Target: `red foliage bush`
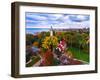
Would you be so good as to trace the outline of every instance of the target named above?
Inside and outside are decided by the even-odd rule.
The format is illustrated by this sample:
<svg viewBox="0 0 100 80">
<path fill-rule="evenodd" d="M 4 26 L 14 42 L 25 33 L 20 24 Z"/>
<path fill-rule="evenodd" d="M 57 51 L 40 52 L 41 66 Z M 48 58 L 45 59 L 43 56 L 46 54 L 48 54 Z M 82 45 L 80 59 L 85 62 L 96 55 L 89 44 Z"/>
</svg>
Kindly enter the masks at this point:
<svg viewBox="0 0 100 80">
<path fill-rule="evenodd" d="M 44 55 L 44 59 L 43 64 L 45 66 L 51 66 L 53 63 L 53 58 L 54 60 L 52 52 L 49 50 L 48 49 Z"/>
</svg>

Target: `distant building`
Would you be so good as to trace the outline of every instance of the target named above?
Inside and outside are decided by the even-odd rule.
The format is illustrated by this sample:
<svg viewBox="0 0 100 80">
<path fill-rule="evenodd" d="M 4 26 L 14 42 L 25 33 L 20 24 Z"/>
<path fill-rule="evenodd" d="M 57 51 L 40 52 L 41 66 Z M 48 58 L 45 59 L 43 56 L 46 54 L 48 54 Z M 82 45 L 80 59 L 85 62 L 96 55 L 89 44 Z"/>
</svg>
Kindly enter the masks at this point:
<svg viewBox="0 0 100 80">
<path fill-rule="evenodd" d="M 89 28 L 84 28 L 82 29 L 54 29 L 55 32 L 61 32 L 59 31 L 63 32 L 61 31 L 65 32 L 63 31 L 67 32 L 65 31 L 70 31 L 83 32 L 89 32 Z"/>
</svg>

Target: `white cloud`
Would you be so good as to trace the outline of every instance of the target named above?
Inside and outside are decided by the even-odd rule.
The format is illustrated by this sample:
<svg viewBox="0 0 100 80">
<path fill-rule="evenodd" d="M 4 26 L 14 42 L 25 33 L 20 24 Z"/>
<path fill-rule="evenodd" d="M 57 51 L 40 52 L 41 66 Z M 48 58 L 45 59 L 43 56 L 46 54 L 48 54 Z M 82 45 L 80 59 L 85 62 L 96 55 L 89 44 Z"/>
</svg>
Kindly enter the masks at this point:
<svg viewBox="0 0 100 80">
<path fill-rule="evenodd" d="M 34 14 L 27 14 L 26 17 L 28 17 L 38 20 L 47 20 L 47 17 Z"/>
<path fill-rule="evenodd" d="M 47 18 L 49 19 L 47 20 L 54 20 L 52 21 L 59 19 L 64 15 L 62 14 L 49 14 Z"/>
<path fill-rule="evenodd" d="M 39 14 L 35 13 L 34 14 L 30 13 L 32 14 L 27 14 L 27 17 L 33 18 L 33 20 L 28 20 L 26 19 L 27 24 L 28 22 L 32 22 L 35 23 L 29 26 L 26 27 L 50 27 L 51 25 L 55 28 L 80 28 L 89 27 L 89 20 L 87 21 L 85 21 L 87 17 L 83 15 L 74 15 L 70 14 L 72 15 L 57 14 L 43 14 L 37 13 Z M 77 21 L 72 21 L 75 20 L 83 20 L 85 20 L 80 22 L 80 21 L 79 22 Z M 35 20 L 36 18 L 36 22 Z M 72 18 L 73 20 L 71 20 Z"/>
<path fill-rule="evenodd" d="M 77 18 L 81 20 L 85 20 L 86 18 L 86 16 L 81 15 L 77 15 Z"/>
</svg>

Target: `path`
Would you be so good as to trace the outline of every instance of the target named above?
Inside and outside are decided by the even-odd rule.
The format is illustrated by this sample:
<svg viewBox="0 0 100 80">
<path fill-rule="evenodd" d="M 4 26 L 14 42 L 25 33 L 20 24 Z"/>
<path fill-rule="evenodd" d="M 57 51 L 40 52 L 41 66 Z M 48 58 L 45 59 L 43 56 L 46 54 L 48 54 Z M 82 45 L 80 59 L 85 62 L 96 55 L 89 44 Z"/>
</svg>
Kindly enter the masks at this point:
<svg viewBox="0 0 100 80">
<path fill-rule="evenodd" d="M 33 65 L 34 66 L 39 66 L 41 62 L 41 59 Z"/>
</svg>

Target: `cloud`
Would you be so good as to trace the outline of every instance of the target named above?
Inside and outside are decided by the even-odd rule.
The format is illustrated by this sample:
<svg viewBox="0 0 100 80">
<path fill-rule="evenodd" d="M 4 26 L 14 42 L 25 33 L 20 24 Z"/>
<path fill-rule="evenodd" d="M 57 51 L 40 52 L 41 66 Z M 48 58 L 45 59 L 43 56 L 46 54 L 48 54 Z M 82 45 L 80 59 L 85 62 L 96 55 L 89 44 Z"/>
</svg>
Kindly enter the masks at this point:
<svg viewBox="0 0 100 80">
<path fill-rule="evenodd" d="M 48 14 L 50 15 L 46 14 L 48 15 L 48 20 L 53 20 L 54 21 L 59 19 L 64 16 L 61 14 Z"/>
<path fill-rule="evenodd" d="M 34 14 L 30 13 L 32 14 L 27 13 L 29 14 L 26 13 L 26 19 L 35 20 L 40 21 L 48 19 L 44 16 L 39 15 L 38 13 L 32 13 Z"/>
<path fill-rule="evenodd" d="M 77 22 L 88 21 L 89 20 L 89 16 L 87 15 L 70 15 L 69 18 L 71 21 Z"/>
<path fill-rule="evenodd" d="M 53 26 L 57 26 L 55 27 L 60 26 L 58 28 L 62 27 L 61 28 L 63 27 L 64 28 L 71 28 L 69 27 L 74 28 L 80 28 L 89 27 L 89 15 L 83 15 L 79 14 L 81 15 L 74 14 L 76 15 L 72 14 L 60 14 L 46 13 L 26 13 L 26 25 L 27 29 L 29 27 L 34 27 L 32 28 L 36 27 L 40 27 L 38 26 L 43 27 L 50 27 L 52 25 Z"/>
</svg>

